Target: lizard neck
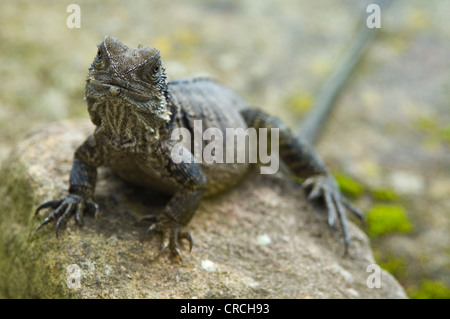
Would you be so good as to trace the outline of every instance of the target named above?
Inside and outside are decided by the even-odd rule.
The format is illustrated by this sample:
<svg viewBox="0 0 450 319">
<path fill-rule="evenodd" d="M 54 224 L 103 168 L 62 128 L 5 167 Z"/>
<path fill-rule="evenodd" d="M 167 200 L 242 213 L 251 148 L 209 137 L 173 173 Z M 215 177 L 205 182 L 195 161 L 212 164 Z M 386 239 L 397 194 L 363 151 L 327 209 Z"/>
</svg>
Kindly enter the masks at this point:
<svg viewBox="0 0 450 319">
<path fill-rule="evenodd" d="M 166 124 L 171 120 L 171 113 L 167 106 L 167 102 L 164 93 L 143 104 L 138 106 L 120 97 L 112 97 L 104 98 L 93 101 L 88 101 L 88 107 L 90 116 L 92 121 L 97 127 L 95 133 L 96 140 L 117 151 L 136 152 L 149 153 L 160 140 Z"/>
</svg>

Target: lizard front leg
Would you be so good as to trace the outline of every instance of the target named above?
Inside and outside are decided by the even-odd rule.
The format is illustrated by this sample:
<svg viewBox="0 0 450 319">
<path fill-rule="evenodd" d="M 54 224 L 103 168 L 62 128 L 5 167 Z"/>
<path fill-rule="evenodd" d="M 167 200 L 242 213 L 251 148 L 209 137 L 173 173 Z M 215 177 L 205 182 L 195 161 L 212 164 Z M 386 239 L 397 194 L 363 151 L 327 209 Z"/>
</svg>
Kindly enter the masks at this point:
<svg viewBox="0 0 450 319">
<path fill-rule="evenodd" d="M 38 206 L 34 214 L 37 215 L 41 209 L 50 208 L 55 209 L 49 216 L 45 218 L 38 228 L 39 229 L 56 219 L 57 219 L 55 228 L 57 237 L 61 226 L 66 223 L 69 217 L 74 215 L 76 223 L 82 225 L 82 216 L 85 210 L 91 210 L 98 211 L 98 206 L 92 199 L 95 187 L 97 176 L 97 167 L 102 164 L 100 153 L 95 144 L 93 136 L 90 136 L 75 152 L 73 164 L 70 174 L 70 182 L 69 193 L 65 198 L 57 199 L 45 202 Z"/>
<path fill-rule="evenodd" d="M 303 185 L 306 189 L 311 189 L 307 200 L 311 200 L 322 197 L 326 205 L 328 212 L 328 225 L 333 228 L 337 219 L 340 221 L 344 235 L 345 253 L 347 253 L 350 237 L 348 232 L 347 219 L 344 206 L 360 218 L 363 219 L 363 213 L 347 201 L 341 194 L 334 178 L 328 171 L 320 158 L 314 151 L 310 145 L 293 135 L 289 128 L 284 125 L 281 120 L 256 109 L 246 109 L 241 112 L 249 127 L 260 128 L 275 128 L 279 129 L 279 154 L 281 158 L 295 175 L 301 178 L 305 178 Z"/>
<path fill-rule="evenodd" d="M 191 235 L 187 232 L 182 230 L 191 220 L 203 196 L 206 185 L 206 178 L 199 164 L 194 162 L 193 156 L 187 149 L 183 148 L 184 156 L 184 160 L 179 163 L 172 158 L 168 149 L 165 148 L 158 151 L 162 153 L 162 158 L 167 158 L 166 167 L 167 172 L 179 187 L 165 207 L 163 212 L 158 217 L 152 216 L 147 216 L 142 219 L 152 221 L 152 225 L 148 228 L 147 232 L 157 231 L 162 233 L 162 245 L 158 257 L 169 247 L 170 251 L 175 255 L 179 257 L 183 264 L 183 259 L 179 249 L 179 243 L 183 238 L 189 241 L 191 251 L 193 244 L 193 240 Z"/>
</svg>

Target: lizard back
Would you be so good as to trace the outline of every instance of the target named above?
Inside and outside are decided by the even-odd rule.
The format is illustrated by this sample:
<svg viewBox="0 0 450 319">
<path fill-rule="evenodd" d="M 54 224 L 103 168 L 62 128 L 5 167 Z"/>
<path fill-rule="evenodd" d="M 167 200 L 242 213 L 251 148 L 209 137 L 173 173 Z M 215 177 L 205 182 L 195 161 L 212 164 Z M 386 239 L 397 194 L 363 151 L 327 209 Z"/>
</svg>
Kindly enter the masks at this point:
<svg viewBox="0 0 450 319">
<path fill-rule="evenodd" d="M 236 154 L 243 151 L 235 141 L 233 158 L 236 159 L 231 163 L 226 163 L 225 156 L 227 151 L 226 146 L 227 134 L 226 129 L 230 128 L 234 129 L 239 128 L 246 129 L 247 126 L 240 112 L 244 108 L 248 107 L 248 104 L 236 93 L 212 80 L 203 78 L 190 78 L 186 79 L 176 80 L 168 83 L 168 103 L 174 108 L 176 113 L 173 125 L 173 129 L 178 128 L 184 128 L 188 129 L 191 135 L 190 149 L 193 154 L 196 142 L 194 136 L 203 136 L 203 133 L 209 128 L 214 128 L 218 129 L 222 132 L 224 145 L 223 163 L 207 163 L 203 160 L 200 165 L 207 178 L 207 187 L 205 195 L 211 195 L 219 192 L 236 184 L 245 174 L 248 168 L 248 163 L 237 163 Z M 202 138 L 201 151 L 211 141 Z M 201 128 L 197 124 L 201 122 Z"/>
</svg>

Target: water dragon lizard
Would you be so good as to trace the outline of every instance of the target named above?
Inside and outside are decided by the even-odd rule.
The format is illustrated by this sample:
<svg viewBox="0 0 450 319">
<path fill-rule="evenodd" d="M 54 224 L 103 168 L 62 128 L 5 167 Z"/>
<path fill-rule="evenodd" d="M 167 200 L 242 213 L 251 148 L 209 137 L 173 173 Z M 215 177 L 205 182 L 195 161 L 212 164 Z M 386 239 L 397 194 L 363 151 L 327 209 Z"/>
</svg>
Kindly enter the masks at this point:
<svg viewBox="0 0 450 319">
<path fill-rule="evenodd" d="M 258 109 L 252 108 L 236 93 L 212 80 L 192 78 L 168 81 L 158 49 L 150 47 L 129 48 L 117 38 L 106 36 L 98 46 L 98 50 L 86 79 L 85 95 L 91 120 L 97 128 L 75 152 L 70 177 L 70 185 L 67 197 L 44 202 L 36 208 L 36 215 L 41 209 L 50 208 L 54 210 L 43 220 L 38 229 L 56 220 L 56 234 L 72 215 L 77 224 L 82 224 L 83 213 L 88 210 L 98 211 L 98 206 L 94 201 L 94 193 L 97 177 L 97 168 L 101 166 L 108 167 L 126 181 L 171 194 L 171 198 L 160 215 L 144 217 L 152 223 L 148 230 L 162 233 L 162 243 L 160 254 L 168 248 L 174 256 L 178 256 L 183 261 L 179 246 L 182 240 L 188 240 L 191 251 L 194 239 L 184 228 L 190 221 L 203 197 L 213 195 L 233 186 L 244 176 L 249 167 L 249 163 L 196 163 L 191 150 L 186 150 L 188 159 L 177 164 L 170 154 L 175 142 L 171 138 L 171 132 L 176 128 L 186 128 L 192 132 L 195 120 L 202 120 L 203 128 L 216 127 L 223 131 L 229 127 L 279 129 L 279 156 L 296 177 L 305 179 L 303 184 L 309 193 L 308 200 L 322 199 L 326 205 L 329 226 L 334 227 L 337 221 L 341 224 L 346 251 L 350 238 L 347 227 L 346 208 L 362 218 L 363 214 L 342 196 L 335 180 L 308 142 L 297 136 L 277 118 Z"/>
</svg>

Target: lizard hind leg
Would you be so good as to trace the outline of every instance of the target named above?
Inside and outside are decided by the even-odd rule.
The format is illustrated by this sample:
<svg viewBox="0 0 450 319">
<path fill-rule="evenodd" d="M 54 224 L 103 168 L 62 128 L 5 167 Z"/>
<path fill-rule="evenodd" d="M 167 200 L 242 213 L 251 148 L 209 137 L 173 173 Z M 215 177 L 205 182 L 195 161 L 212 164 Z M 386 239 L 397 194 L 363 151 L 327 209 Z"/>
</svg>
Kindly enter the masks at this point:
<svg viewBox="0 0 450 319">
<path fill-rule="evenodd" d="M 282 160 L 297 177 L 305 179 L 303 186 L 309 194 L 307 198 L 309 201 L 317 199 L 322 199 L 328 212 L 328 223 L 329 227 L 334 229 L 336 220 L 338 220 L 342 229 L 344 240 L 345 254 L 347 254 L 350 238 L 346 214 L 345 207 L 361 219 L 363 219 L 363 215 L 361 211 L 348 202 L 341 194 L 334 178 L 329 172 L 320 158 L 309 144 L 293 134 L 289 128 L 279 119 L 256 109 L 247 109 L 240 111 L 249 127 L 270 129 L 275 128 L 279 128 L 279 154 Z"/>
</svg>

